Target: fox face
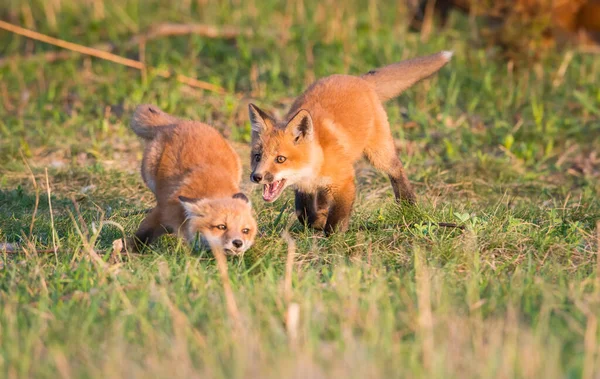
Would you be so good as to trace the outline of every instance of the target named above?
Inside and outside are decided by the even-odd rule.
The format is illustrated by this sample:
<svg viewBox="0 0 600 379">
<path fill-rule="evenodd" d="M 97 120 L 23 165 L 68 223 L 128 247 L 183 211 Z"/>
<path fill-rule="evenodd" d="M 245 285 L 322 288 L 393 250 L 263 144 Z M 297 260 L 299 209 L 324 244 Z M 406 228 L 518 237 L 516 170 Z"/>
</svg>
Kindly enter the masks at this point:
<svg viewBox="0 0 600 379">
<path fill-rule="evenodd" d="M 198 235 L 202 237 L 202 242 L 209 246 L 217 246 L 223 249 L 226 254 L 237 255 L 244 253 L 253 245 L 257 230 L 257 224 L 252 214 L 251 205 L 247 197 L 241 193 L 237 193 L 231 198 L 209 199 L 191 199 L 180 195 L 179 199 L 185 211 L 187 219 L 184 232 L 185 237 L 191 245 Z"/>
<path fill-rule="evenodd" d="M 254 105 L 250 103 L 249 111 L 252 128 L 251 173 L 250 178 L 254 183 L 263 184 L 263 199 L 268 202 L 274 202 L 287 187 L 312 178 L 318 164 L 319 155 L 315 153 L 316 145 L 314 138 L 314 130 L 312 120 L 308 110 L 300 110 L 287 122 L 278 122 Z"/>
</svg>

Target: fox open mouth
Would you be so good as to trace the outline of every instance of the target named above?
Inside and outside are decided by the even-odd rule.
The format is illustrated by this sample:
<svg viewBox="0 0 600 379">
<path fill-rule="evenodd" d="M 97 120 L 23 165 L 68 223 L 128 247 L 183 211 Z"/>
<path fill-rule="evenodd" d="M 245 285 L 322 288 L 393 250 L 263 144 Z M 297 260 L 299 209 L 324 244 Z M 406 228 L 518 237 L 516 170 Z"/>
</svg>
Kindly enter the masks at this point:
<svg viewBox="0 0 600 379">
<path fill-rule="evenodd" d="M 263 199 L 268 202 L 272 202 L 277 199 L 280 195 L 284 187 L 285 183 L 285 179 L 274 181 L 269 184 L 265 184 L 263 190 Z"/>
</svg>

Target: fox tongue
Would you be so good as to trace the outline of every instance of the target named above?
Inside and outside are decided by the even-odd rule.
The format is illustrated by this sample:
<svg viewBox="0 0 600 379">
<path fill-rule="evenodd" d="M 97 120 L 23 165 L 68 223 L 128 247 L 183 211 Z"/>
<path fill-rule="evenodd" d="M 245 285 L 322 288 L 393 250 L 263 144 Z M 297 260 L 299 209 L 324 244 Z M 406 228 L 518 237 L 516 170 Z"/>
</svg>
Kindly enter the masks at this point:
<svg viewBox="0 0 600 379">
<path fill-rule="evenodd" d="M 268 202 L 273 201 L 277 198 L 281 190 L 281 181 L 276 181 L 269 184 L 265 184 L 263 190 L 263 199 Z"/>
</svg>

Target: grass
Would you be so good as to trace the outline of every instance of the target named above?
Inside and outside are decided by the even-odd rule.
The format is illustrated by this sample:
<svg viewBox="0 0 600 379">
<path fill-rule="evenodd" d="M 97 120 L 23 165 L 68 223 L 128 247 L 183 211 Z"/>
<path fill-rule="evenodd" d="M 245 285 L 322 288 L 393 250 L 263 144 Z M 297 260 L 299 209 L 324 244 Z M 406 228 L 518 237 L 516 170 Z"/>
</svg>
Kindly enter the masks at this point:
<svg viewBox="0 0 600 379">
<path fill-rule="evenodd" d="M 205 1 L 31 1 L 11 0 L 0 8 L 1 18 L 82 45 L 112 43 L 117 54 L 138 60 L 141 46 L 125 46 L 128 39 L 160 22 L 196 22 L 250 28 L 255 35 L 228 40 L 189 36 L 165 37 L 146 42 L 144 55 L 146 63 L 225 87 L 229 95 L 206 92 L 104 61 L 76 55 L 48 63 L 41 55 L 59 49 L 0 31 L 0 242 L 21 243 L 28 254 L 0 255 L 0 375 L 6 377 L 478 377 L 592 377 L 600 372 L 598 247 L 597 225 L 600 215 L 600 89 L 600 61 L 595 56 L 554 53 L 529 66 L 509 64 L 472 45 L 467 20 L 455 14 L 447 31 L 437 31 L 427 43 L 405 30 L 404 9 L 395 2 Z M 420 198 L 417 208 L 396 207 L 388 180 L 363 162 L 357 166 L 359 192 L 349 232 L 328 238 L 300 227 L 293 214 L 291 192 L 273 204 L 262 203 L 258 188 L 243 183 L 254 203 L 262 233 L 255 246 L 243 258 L 229 258 L 227 265 L 239 316 L 228 308 L 218 267 L 210 251 L 193 251 L 173 238 L 165 238 L 143 254 L 118 263 L 109 262 L 112 240 L 134 232 L 143 215 L 129 213 L 152 206 L 153 198 L 138 174 L 141 146 L 127 125 L 132 111 L 139 102 L 151 102 L 174 114 L 211 123 L 233 141 L 247 167 L 249 127 L 245 106 L 249 100 L 280 115 L 313 79 L 335 73 L 362 73 L 383 64 L 444 49 L 456 51 L 454 61 L 431 80 L 420 84 L 386 105 L 400 153 Z M 436 227 L 431 222 L 456 222 L 467 226 L 465 231 Z M 281 232 L 288 230 L 296 245 L 290 255 Z M 58 254 L 41 253 L 57 244 Z"/>
</svg>

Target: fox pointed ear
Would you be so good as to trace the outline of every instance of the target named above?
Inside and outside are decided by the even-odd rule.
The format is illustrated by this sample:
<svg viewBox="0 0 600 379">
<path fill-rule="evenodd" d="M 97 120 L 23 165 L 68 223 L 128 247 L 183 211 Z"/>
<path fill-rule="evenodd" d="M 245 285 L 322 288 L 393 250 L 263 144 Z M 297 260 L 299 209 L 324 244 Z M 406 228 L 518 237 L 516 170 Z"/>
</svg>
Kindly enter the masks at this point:
<svg viewBox="0 0 600 379">
<path fill-rule="evenodd" d="M 298 143 L 312 140 L 314 133 L 313 122 L 310 114 L 306 109 L 302 109 L 296 113 L 288 123 L 286 127 L 286 130 L 291 133 L 294 138 L 294 142 Z"/>
<path fill-rule="evenodd" d="M 248 203 L 249 201 L 248 197 L 244 194 L 244 193 L 240 192 L 235 194 L 232 196 L 234 199 L 239 199 L 244 201 Z"/>
<path fill-rule="evenodd" d="M 249 205 L 251 206 L 251 203 L 249 199 L 244 193 L 240 192 L 235 194 L 232 196 L 234 199 L 239 199 L 245 202 Z"/>
<path fill-rule="evenodd" d="M 199 199 L 191 198 L 183 196 L 179 196 L 178 198 L 184 209 L 187 218 L 194 217 L 204 217 L 206 213 L 208 204 L 208 200 L 204 199 Z"/>
<path fill-rule="evenodd" d="M 265 112 L 253 104 L 251 103 L 249 106 L 249 116 L 251 124 L 252 132 L 252 139 L 253 141 L 257 138 L 263 133 L 271 130 L 274 124 L 273 119 Z"/>
</svg>

